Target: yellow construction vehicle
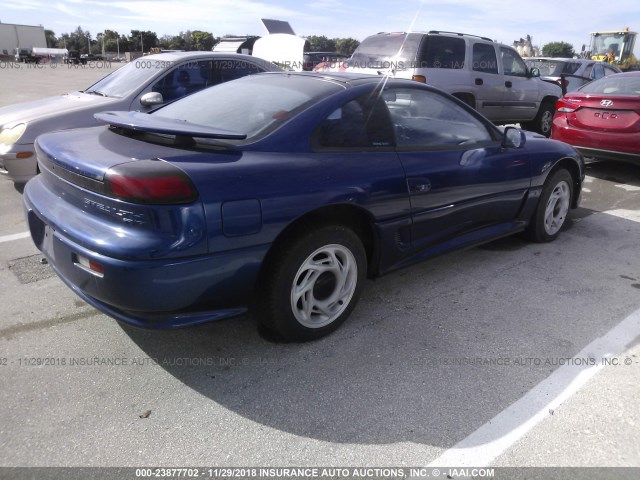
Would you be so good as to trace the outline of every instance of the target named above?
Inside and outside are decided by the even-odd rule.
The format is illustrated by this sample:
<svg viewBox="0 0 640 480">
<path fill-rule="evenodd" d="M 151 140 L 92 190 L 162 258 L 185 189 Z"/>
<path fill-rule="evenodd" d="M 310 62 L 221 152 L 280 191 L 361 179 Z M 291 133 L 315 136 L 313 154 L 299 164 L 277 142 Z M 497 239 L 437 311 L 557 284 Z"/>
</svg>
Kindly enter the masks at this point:
<svg viewBox="0 0 640 480">
<path fill-rule="evenodd" d="M 640 66 L 633 52 L 637 35 L 637 32 L 631 32 L 627 26 L 625 29 L 616 31 L 591 32 L 590 55 L 592 60 L 596 60 L 603 61 L 617 65 L 622 71 L 635 70 L 640 69 Z"/>
</svg>

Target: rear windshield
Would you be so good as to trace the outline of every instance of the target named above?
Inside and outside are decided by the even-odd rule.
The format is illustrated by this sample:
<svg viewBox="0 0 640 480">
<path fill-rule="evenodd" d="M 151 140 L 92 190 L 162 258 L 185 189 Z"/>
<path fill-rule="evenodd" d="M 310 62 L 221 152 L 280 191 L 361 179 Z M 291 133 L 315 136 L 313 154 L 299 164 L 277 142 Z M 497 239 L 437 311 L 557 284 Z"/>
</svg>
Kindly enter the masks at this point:
<svg viewBox="0 0 640 480">
<path fill-rule="evenodd" d="M 633 76 L 622 74 L 614 74 L 594 81 L 586 85 L 579 89 L 580 92 L 590 94 L 622 95 L 629 96 L 640 96 L 640 76 Z"/>
<path fill-rule="evenodd" d="M 574 74 L 580 67 L 580 63 L 576 62 L 571 62 L 554 60 L 538 59 L 533 60 L 526 60 L 526 63 L 529 68 L 538 68 L 541 76 L 547 76 L 558 77 L 562 74 Z"/>
<path fill-rule="evenodd" d="M 363 68 L 369 68 L 403 70 L 414 67 L 417 54 L 422 35 L 416 34 L 406 34 L 382 34 L 370 36 L 363 41 L 357 48 L 349 61 L 350 67 Z"/>
<path fill-rule="evenodd" d="M 338 91 L 343 88 L 335 83 L 318 78 L 283 74 L 258 74 L 221 84 L 190 95 L 155 111 L 153 115 L 179 120 L 220 130 L 230 131 L 247 135 L 247 139 L 243 143 L 272 131 L 294 116 L 320 99 Z"/>
</svg>

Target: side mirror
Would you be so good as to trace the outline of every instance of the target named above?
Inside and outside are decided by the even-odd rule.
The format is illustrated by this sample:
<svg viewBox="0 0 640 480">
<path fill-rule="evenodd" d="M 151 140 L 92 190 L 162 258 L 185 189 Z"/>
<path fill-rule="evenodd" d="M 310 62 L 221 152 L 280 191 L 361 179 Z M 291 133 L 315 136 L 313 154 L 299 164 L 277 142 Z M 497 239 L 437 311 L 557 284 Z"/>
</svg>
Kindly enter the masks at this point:
<svg viewBox="0 0 640 480">
<path fill-rule="evenodd" d="M 530 77 L 540 77 L 540 72 L 539 68 L 535 67 L 531 68 L 529 73 Z"/>
<path fill-rule="evenodd" d="M 502 148 L 509 148 L 518 149 L 523 148 L 526 142 L 526 137 L 525 133 L 521 130 L 515 127 L 506 127 L 504 131 L 504 136 L 502 144 Z"/>
<path fill-rule="evenodd" d="M 143 106 L 147 107 L 159 105 L 163 104 L 164 100 L 162 94 L 157 92 L 149 92 L 144 95 L 140 98 L 140 102 Z"/>
</svg>

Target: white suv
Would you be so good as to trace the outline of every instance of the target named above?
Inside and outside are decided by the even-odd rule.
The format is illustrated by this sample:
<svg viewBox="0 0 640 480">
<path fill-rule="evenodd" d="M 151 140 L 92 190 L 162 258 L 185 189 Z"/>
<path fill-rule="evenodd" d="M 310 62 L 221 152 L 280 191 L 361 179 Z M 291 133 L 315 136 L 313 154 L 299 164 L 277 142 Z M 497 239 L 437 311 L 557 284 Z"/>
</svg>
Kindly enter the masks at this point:
<svg viewBox="0 0 640 480">
<path fill-rule="evenodd" d="M 380 33 L 366 38 L 344 64 L 325 66 L 335 70 L 386 75 L 425 82 L 453 95 L 479 111 L 496 124 L 521 123 L 524 128 L 536 131 L 549 137 L 556 101 L 563 95 L 559 86 L 542 80 L 537 69 L 529 69 L 514 48 L 494 42 L 489 38 L 450 32 L 431 31 L 426 33 Z"/>
</svg>

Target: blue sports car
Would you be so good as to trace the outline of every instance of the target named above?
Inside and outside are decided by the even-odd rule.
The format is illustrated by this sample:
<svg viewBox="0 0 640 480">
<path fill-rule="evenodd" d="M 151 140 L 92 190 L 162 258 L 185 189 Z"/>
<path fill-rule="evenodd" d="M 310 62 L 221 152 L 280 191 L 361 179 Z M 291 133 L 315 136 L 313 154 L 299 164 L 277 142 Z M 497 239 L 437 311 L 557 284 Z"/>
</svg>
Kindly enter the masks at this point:
<svg viewBox="0 0 640 480">
<path fill-rule="evenodd" d="M 354 309 L 367 276 L 373 277 L 445 252 L 521 232 L 538 243 L 555 239 L 565 223 L 569 209 L 577 207 L 584 177 L 583 158 L 570 146 L 510 127 L 502 131 L 457 99 L 417 82 L 356 74 L 266 73 L 243 78 L 196 93 L 151 113 L 109 112 L 96 115 L 106 126 L 46 134 L 38 138 L 36 148 L 41 174 L 28 182 L 23 195 L 32 238 L 61 279 L 89 304 L 120 321 L 149 328 L 174 328 L 252 312 L 262 324 L 285 340 L 302 341 L 318 338 L 336 329 Z"/>
</svg>

